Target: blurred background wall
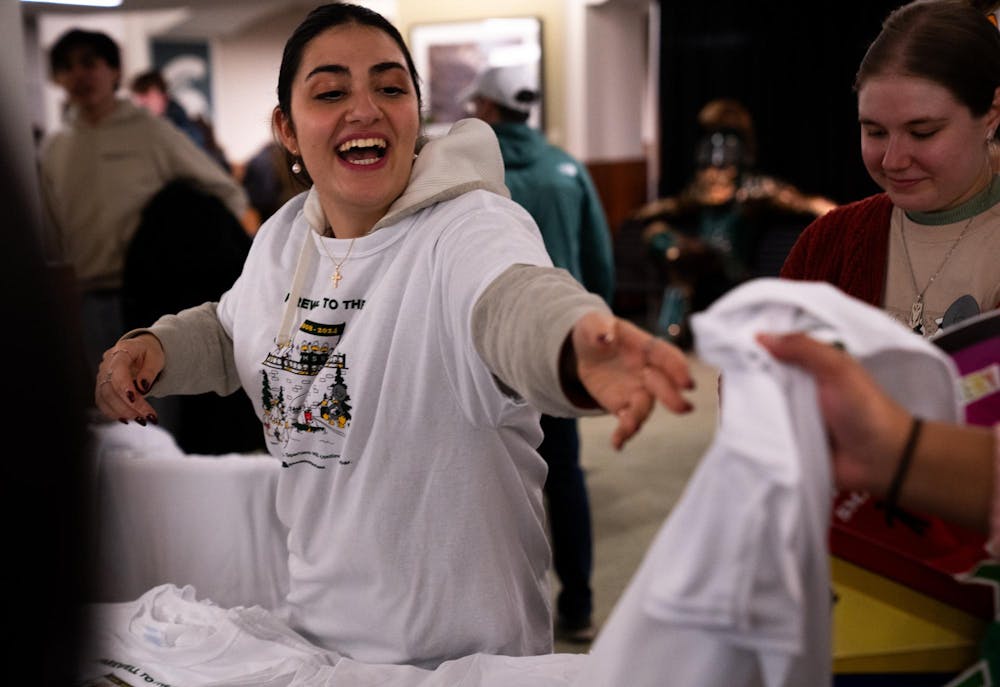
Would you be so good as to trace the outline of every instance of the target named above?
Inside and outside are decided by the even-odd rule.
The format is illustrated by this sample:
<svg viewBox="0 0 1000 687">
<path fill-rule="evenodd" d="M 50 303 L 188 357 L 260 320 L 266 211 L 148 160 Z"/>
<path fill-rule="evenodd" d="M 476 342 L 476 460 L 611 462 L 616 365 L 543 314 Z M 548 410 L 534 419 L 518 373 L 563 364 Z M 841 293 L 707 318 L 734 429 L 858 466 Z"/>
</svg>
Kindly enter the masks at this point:
<svg viewBox="0 0 1000 687">
<path fill-rule="evenodd" d="M 392 18 L 408 41 L 412 28 L 433 23 L 519 16 L 540 17 L 542 25 L 545 128 L 548 138 L 585 162 L 592 172 L 614 232 L 641 203 L 677 192 L 692 171 L 696 111 L 711 98 L 726 96 L 742 99 L 756 119 L 759 147 L 758 166 L 811 192 L 845 203 L 875 190 L 860 162 L 853 76 L 866 45 L 877 33 L 882 19 L 900 0 L 819 0 L 805 5 L 788 0 L 672 2 L 659 0 L 492 0 L 470 3 L 459 0 L 369 0 L 363 3 Z M 122 10 L 79 11 L 52 4 L 21 3 L 21 37 L 3 47 L 9 51 L 21 45 L 23 70 L 6 77 L 22 80 L 23 108 L 37 134 L 52 129 L 59 120 L 59 92 L 47 79 L 45 52 L 57 36 L 71 26 L 103 29 L 122 43 L 125 80 L 152 65 L 152 43 L 168 40 L 202 42 L 207 48 L 210 73 L 211 124 L 227 157 L 239 167 L 270 138 L 269 121 L 282 46 L 290 31 L 315 3 L 301 0 L 125 0 Z"/>
</svg>

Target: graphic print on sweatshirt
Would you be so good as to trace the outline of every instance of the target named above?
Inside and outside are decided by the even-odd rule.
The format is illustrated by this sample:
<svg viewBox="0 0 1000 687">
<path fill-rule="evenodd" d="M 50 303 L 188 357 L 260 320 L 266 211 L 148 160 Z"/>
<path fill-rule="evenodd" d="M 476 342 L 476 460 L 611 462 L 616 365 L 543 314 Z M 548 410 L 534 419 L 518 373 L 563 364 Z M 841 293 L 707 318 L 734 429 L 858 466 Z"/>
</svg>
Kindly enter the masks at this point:
<svg viewBox="0 0 1000 687">
<path fill-rule="evenodd" d="M 352 462 L 340 454 L 352 419 L 347 354 L 336 350 L 347 323 L 322 323 L 307 318 L 299 327 L 290 346 L 280 348 L 276 343 L 261 365 L 261 396 L 265 437 L 270 447 L 279 449 L 283 457 L 283 467 L 306 466 L 324 470 L 330 463 L 346 465 Z"/>
</svg>

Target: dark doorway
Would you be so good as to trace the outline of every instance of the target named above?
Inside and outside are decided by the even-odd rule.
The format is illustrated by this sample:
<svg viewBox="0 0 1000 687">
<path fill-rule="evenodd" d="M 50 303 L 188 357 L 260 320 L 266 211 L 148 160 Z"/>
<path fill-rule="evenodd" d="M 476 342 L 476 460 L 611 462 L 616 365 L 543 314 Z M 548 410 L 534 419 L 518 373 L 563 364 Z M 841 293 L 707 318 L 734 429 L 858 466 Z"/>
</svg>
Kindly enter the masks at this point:
<svg viewBox="0 0 1000 687">
<path fill-rule="evenodd" d="M 696 116 L 701 106 L 715 97 L 733 97 L 743 102 L 754 116 L 758 143 L 757 169 L 791 182 L 807 193 L 823 195 L 843 204 L 878 191 L 865 172 L 860 158 L 855 94 L 852 89 L 855 72 L 869 42 L 876 36 L 887 13 L 904 3 L 897 0 L 824 0 L 808 3 L 791 3 L 786 0 L 741 1 L 729 0 L 702 0 L 698 2 L 661 2 L 661 167 L 659 196 L 675 195 L 693 173 L 693 149 L 698 135 Z"/>
</svg>

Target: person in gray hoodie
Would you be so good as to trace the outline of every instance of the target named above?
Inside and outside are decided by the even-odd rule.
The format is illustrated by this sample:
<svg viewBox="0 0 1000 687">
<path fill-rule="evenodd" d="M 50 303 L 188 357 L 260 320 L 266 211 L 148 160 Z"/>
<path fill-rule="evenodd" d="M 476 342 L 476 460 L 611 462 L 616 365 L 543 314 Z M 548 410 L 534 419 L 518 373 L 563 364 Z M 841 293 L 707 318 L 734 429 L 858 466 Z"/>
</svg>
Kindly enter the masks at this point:
<svg viewBox="0 0 1000 687">
<path fill-rule="evenodd" d="M 45 137 L 41 144 L 39 164 L 42 191 L 53 240 L 46 246 L 48 259 L 70 264 L 82 304 L 82 326 L 88 365 L 95 370 L 105 348 L 114 343 L 123 326 L 121 294 L 126 253 L 148 202 L 169 182 L 183 178 L 202 191 L 220 199 L 249 232 L 248 200 L 240 184 L 166 119 L 157 117 L 117 95 L 121 79 L 120 48 L 110 36 L 101 32 L 72 29 L 62 34 L 49 51 L 51 77 L 65 92 L 66 102 L 63 125 Z"/>
</svg>

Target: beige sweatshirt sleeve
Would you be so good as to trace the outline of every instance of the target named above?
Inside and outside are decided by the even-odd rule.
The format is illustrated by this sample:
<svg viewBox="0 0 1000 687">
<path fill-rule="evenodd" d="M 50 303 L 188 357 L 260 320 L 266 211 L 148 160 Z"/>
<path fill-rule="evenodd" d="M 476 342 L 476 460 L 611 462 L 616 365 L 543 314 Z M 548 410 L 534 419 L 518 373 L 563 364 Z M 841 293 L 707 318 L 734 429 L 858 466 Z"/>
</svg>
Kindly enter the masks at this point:
<svg viewBox="0 0 1000 687">
<path fill-rule="evenodd" d="M 200 189 L 219 198 L 234 215 L 239 220 L 249 208 L 249 198 L 239 182 L 185 134 L 165 120 L 168 127 L 160 127 L 159 135 L 166 139 L 160 143 L 171 157 L 171 165 L 174 176 L 189 179 Z"/>
<path fill-rule="evenodd" d="M 150 395 L 156 397 L 181 394 L 196 394 L 212 392 L 227 396 L 240 388 L 241 384 L 236 370 L 232 340 L 221 324 L 216 314 L 217 302 L 208 302 L 201 305 L 183 310 L 178 313 L 161 317 L 149 328 L 132 330 L 124 335 L 122 339 L 132 338 L 140 334 L 151 333 L 159 339 L 165 352 L 165 367 L 151 388 Z"/>
<path fill-rule="evenodd" d="M 514 392 L 545 414 L 565 417 L 603 414 L 603 409 L 586 409 L 575 406 L 564 394 L 559 377 L 559 359 L 562 346 L 577 320 L 589 311 L 609 312 L 608 306 L 599 296 L 589 293 L 564 269 L 515 264 L 506 270 L 485 289 L 474 306 L 472 317 L 472 332 L 476 350 L 501 384 Z"/>
<path fill-rule="evenodd" d="M 559 380 L 559 356 L 563 343 L 580 317 L 593 310 L 608 312 L 608 307 L 600 297 L 587 292 L 563 269 L 516 265 L 505 271 L 486 288 L 474 307 L 472 317 L 474 343 L 479 354 L 498 380 L 544 413 L 557 416 L 597 415 L 604 410 L 578 408 L 565 396 Z M 206 303 L 173 315 L 165 315 L 150 327 L 129 332 L 122 339 L 150 332 L 159 339 L 165 351 L 165 366 L 150 393 L 155 396 L 212 392 L 228 395 L 240 387 L 234 359 L 232 340 L 223 328 L 216 315 L 216 303 Z"/>
</svg>

